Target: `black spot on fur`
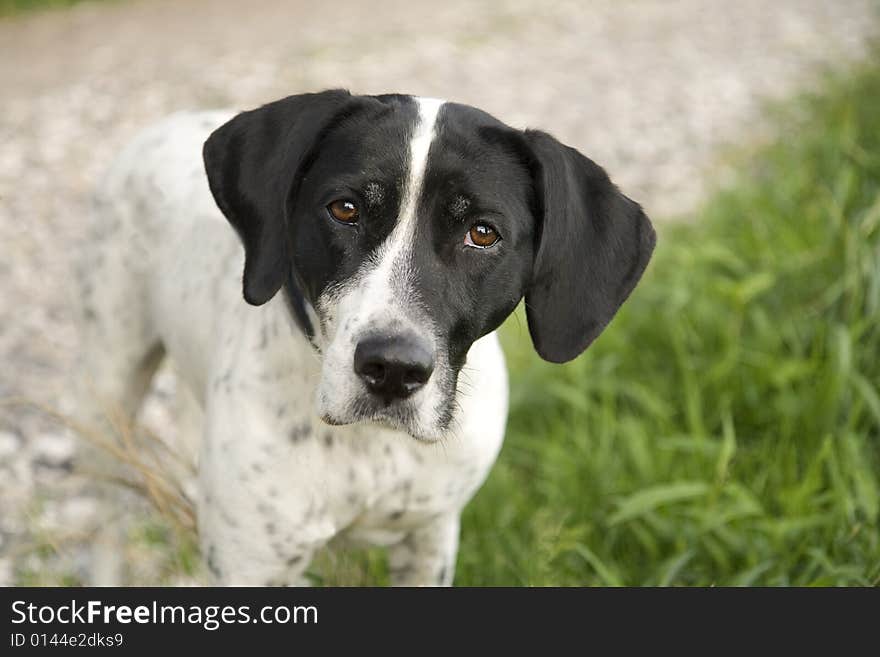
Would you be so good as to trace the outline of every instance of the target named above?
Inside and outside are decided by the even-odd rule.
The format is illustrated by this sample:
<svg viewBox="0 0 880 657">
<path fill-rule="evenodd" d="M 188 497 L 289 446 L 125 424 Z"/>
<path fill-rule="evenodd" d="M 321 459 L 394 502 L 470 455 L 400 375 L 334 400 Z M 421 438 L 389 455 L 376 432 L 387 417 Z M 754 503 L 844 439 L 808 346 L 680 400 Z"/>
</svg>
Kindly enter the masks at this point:
<svg viewBox="0 0 880 657">
<path fill-rule="evenodd" d="M 310 423 L 304 421 L 303 423 L 297 424 L 291 427 L 288 435 L 291 442 L 295 444 L 303 441 L 309 438 L 312 430 Z"/>
<path fill-rule="evenodd" d="M 216 548 L 214 544 L 210 544 L 207 551 L 206 558 L 206 564 L 210 572 L 217 578 L 222 578 L 222 571 L 217 562 L 216 552 Z"/>
<path fill-rule="evenodd" d="M 414 572 L 414 566 L 412 564 L 408 564 L 395 568 L 389 568 L 389 575 L 391 576 L 392 580 L 399 581 L 408 579 Z"/>
<path fill-rule="evenodd" d="M 240 526 L 236 518 L 233 517 L 225 508 L 221 508 L 221 518 L 225 524 L 231 527 L 236 528 Z"/>
</svg>

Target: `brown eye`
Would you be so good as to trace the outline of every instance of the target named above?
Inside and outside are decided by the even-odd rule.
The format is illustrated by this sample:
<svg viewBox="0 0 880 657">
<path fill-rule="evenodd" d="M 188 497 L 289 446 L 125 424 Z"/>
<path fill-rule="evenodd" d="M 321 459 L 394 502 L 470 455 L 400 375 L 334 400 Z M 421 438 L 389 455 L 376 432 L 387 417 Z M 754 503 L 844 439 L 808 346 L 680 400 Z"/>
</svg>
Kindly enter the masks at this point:
<svg viewBox="0 0 880 657">
<path fill-rule="evenodd" d="M 327 209 L 333 218 L 340 222 L 348 224 L 355 224 L 359 217 L 359 212 L 356 205 L 352 202 L 347 200 L 336 200 L 328 205 Z"/>
<path fill-rule="evenodd" d="M 483 223 L 477 223 L 472 226 L 465 237 L 465 245 L 483 249 L 493 246 L 500 240 L 500 236 L 494 228 L 487 224 Z"/>
</svg>

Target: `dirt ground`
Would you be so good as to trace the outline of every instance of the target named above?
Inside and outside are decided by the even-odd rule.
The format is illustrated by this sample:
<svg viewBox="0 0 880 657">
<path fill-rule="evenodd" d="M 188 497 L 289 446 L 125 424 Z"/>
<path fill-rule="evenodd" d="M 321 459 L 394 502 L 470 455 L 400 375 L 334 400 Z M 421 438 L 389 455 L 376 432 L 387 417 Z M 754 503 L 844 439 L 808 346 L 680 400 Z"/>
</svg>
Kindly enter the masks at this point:
<svg viewBox="0 0 880 657">
<path fill-rule="evenodd" d="M 175 110 L 229 106 L 246 108 L 295 92 L 341 86 L 365 93 L 396 91 L 447 98 L 479 106 L 516 126 L 545 128 L 605 166 L 621 187 L 657 218 L 688 215 L 718 172 L 718 154 L 728 147 L 760 136 L 762 103 L 811 85 L 823 68 L 842 68 L 864 56 L 877 23 L 871 0 L 797 0 L 759 1 L 655 0 L 532 2 L 519 0 L 426 2 L 413 0 L 372 3 L 345 0 L 322 3 L 270 0 L 136 0 L 87 4 L 0 21 L 0 355 L 0 584 L 74 582 L 85 565 L 86 529 L 96 521 L 96 504 L 70 469 L 75 437 L 44 413 L 17 403 L 26 398 L 62 410 L 77 379 L 69 371 L 77 346 L 70 260 L 85 239 L 86 195 L 115 152 L 143 125 Z M 175 381 L 166 371 L 153 394 L 147 420 L 158 431 L 168 431 L 168 401 Z M 153 552 L 135 545 L 142 565 L 130 575 L 132 583 L 157 583 L 162 542 Z"/>
</svg>

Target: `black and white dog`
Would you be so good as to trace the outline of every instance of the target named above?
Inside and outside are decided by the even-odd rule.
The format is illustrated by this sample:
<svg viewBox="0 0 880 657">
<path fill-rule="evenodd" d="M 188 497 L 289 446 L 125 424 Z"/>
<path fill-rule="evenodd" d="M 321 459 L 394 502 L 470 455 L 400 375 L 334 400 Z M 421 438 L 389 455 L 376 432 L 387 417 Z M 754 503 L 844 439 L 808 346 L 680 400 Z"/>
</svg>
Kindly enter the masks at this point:
<svg viewBox="0 0 880 657">
<path fill-rule="evenodd" d="M 86 266 L 83 367 L 92 384 L 92 417 L 111 404 L 134 414 L 162 355 L 168 353 L 204 411 L 199 463 L 199 527 L 204 557 L 218 583 L 263 585 L 299 582 L 315 551 L 337 536 L 390 547 L 389 562 L 394 584 L 449 584 L 453 580 L 461 512 L 489 472 L 502 444 L 508 397 L 504 360 L 494 331 L 524 297 L 530 333 L 538 354 L 551 362 L 574 359 L 598 336 L 640 279 L 652 253 L 656 235 L 639 205 L 620 193 L 600 166 L 541 131 L 519 131 L 470 106 L 405 95 L 355 96 L 341 90 L 288 97 L 247 113 L 180 113 L 146 131 L 124 151 L 96 193 L 97 227 Z"/>
</svg>

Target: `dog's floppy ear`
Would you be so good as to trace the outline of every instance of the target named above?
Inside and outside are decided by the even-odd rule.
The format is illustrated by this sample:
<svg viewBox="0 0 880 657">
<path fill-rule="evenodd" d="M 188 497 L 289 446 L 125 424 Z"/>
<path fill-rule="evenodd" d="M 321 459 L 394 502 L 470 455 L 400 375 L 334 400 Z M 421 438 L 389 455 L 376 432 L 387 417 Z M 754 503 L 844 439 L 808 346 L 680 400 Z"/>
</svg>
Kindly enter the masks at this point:
<svg viewBox="0 0 880 657">
<path fill-rule="evenodd" d="M 602 168 L 576 150 L 562 144 L 545 132 L 526 130 L 524 135 L 532 157 L 531 167 L 535 185 L 539 235 L 531 283 L 525 294 L 528 325 L 536 351 L 547 361 L 563 363 L 581 354 L 601 332 L 636 285 L 649 261 L 656 239 L 652 225 L 638 204 L 626 197 L 616 188 Z"/>
<path fill-rule="evenodd" d="M 210 189 L 218 206 L 238 233 L 246 250 L 243 280 L 244 297 L 249 304 L 260 305 L 272 298 L 288 277 L 291 268 L 289 237 L 287 222 L 287 203 L 300 168 L 323 127 L 352 98 L 347 91 L 335 90 L 318 93 L 291 96 L 238 115 L 212 133 L 204 144 L 203 157 Z"/>
</svg>

